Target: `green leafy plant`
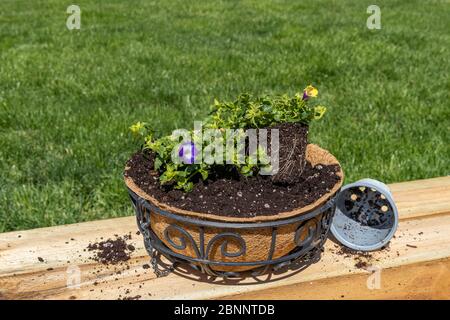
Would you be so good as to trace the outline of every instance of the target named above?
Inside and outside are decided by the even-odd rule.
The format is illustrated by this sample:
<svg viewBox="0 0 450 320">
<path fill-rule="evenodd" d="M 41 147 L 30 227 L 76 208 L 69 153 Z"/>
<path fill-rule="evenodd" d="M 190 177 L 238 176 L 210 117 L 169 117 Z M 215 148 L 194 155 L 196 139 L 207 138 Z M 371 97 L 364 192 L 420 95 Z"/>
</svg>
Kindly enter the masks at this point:
<svg viewBox="0 0 450 320">
<path fill-rule="evenodd" d="M 311 106 L 309 102 L 311 97 L 317 97 L 316 89 L 310 86 L 308 86 L 303 93 L 297 93 L 293 98 L 286 95 L 272 97 L 268 96 L 254 98 L 250 95 L 246 93 L 242 94 L 233 102 L 220 102 L 215 99 L 210 117 L 207 120 L 209 128 L 262 128 L 281 123 L 303 123 L 308 124 L 313 120 L 318 120 L 324 115 L 326 108 L 322 106 Z"/>
<path fill-rule="evenodd" d="M 291 97 L 286 95 L 255 97 L 246 93 L 241 94 L 233 102 L 220 102 L 215 98 L 211 112 L 204 125 L 204 129 L 221 129 L 226 139 L 225 129 L 238 129 L 265 128 L 282 123 L 298 123 L 309 124 L 311 121 L 321 119 L 327 109 L 321 105 L 313 106 L 310 101 L 318 95 L 318 90 L 311 86 L 307 86 L 302 93 L 298 93 Z M 244 176 L 252 176 L 260 170 L 269 167 L 266 151 L 259 147 L 256 151 L 257 163 L 250 161 L 251 155 L 246 155 L 244 161 L 234 158 L 231 164 L 213 164 L 189 162 L 174 162 L 173 152 L 181 153 L 180 144 L 180 138 L 172 135 L 155 138 L 148 125 L 140 121 L 129 128 L 134 136 L 144 140 L 143 149 L 149 150 L 155 154 L 154 169 L 160 172 L 160 183 L 165 184 L 171 184 L 176 188 L 189 192 L 194 186 L 193 179 L 198 178 L 205 180 L 220 166 L 227 171 L 235 169 Z M 198 138 L 195 131 L 191 130 L 187 133 L 193 138 L 190 146 L 193 160 L 197 153 L 202 152 L 205 142 Z M 226 159 L 224 147 L 224 153 L 218 156 Z"/>
</svg>

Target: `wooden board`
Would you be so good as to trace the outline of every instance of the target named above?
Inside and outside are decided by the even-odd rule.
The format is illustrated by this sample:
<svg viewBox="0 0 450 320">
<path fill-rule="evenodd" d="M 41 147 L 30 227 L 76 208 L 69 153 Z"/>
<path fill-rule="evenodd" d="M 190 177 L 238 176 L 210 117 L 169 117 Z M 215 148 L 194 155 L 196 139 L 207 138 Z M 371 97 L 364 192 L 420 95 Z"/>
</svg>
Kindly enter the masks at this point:
<svg viewBox="0 0 450 320">
<path fill-rule="evenodd" d="M 450 212 L 450 176 L 444 177 L 391 184 L 389 187 L 393 193 L 396 204 L 401 214 L 400 219 L 408 219 L 430 215 L 445 214 Z"/>
<path fill-rule="evenodd" d="M 193 271 L 173 273 L 166 277 L 157 278 L 151 270 L 142 267 L 150 262 L 142 243 L 142 236 L 136 235 L 137 228 L 134 217 L 120 218 L 24 231 L 0 234 L 0 299 L 113 299 L 138 297 L 142 299 L 302 299 L 409 298 L 450 298 L 450 177 L 445 177 L 390 185 L 400 212 L 401 221 L 395 238 L 391 241 L 389 249 L 374 253 L 369 257 L 346 256 L 338 253 L 340 247 L 329 240 L 322 258 L 319 262 L 300 272 L 292 271 L 257 279 L 231 280 L 211 279 Z M 119 235 L 131 234 L 132 239 L 127 241 L 136 247 L 128 263 L 111 266 L 102 265 L 91 259 L 93 253 L 85 249 L 89 244 L 99 240 L 113 237 Z M 68 287 L 68 280 L 75 279 L 78 271 L 81 285 Z M 367 264 L 366 269 L 354 266 L 359 260 Z"/>
</svg>

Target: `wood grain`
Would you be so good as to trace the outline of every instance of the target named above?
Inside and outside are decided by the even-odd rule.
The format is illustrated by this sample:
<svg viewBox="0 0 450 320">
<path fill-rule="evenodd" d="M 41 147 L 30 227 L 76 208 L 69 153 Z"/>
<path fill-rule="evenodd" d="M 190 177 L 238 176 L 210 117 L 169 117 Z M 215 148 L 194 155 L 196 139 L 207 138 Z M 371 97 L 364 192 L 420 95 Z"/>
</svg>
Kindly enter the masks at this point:
<svg viewBox="0 0 450 320">
<path fill-rule="evenodd" d="M 143 267 L 149 260 L 142 243 L 142 237 L 135 234 L 137 229 L 134 217 L 119 218 L 71 225 L 0 234 L 0 299 L 114 299 L 137 296 L 141 299 L 274 299 L 371 298 L 420 298 L 450 298 L 450 177 L 445 177 L 390 185 L 399 209 L 401 221 L 395 238 L 391 241 L 389 249 L 373 253 L 371 258 L 363 259 L 370 267 L 381 271 L 381 288 L 371 290 L 365 285 L 372 272 L 354 266 L 359 259 L 338 254 L 338 249 L 332 241 L 328 241 L 321 261 L 300 272 L 291 271 L 258 279 L 230 280 L 210 279 L 193 271 L 177 273 L 158 279 L 151 270 Z M 112 266 L 105 266 L 92 260 L 92 252 L 85 250 L 89 243 L 113 237 L 119 235 L 131 234 L 132 239 L 127 242 L 137 247 L 128 263 Z M 81 282 L 79 289 L 67 287 L 67 281 L 73 271 L 79 267 Z"/>
<path fill-rule="evenodd" d="M 422 217 L 429 215 L 446 214 L 450 213 L 450 176 L 444 177 L 391 184 L 389 187 L 393 193 L 394 199 L 398 208 L 401 213 L 401 219 L 408 219 Z"/>
</svg>

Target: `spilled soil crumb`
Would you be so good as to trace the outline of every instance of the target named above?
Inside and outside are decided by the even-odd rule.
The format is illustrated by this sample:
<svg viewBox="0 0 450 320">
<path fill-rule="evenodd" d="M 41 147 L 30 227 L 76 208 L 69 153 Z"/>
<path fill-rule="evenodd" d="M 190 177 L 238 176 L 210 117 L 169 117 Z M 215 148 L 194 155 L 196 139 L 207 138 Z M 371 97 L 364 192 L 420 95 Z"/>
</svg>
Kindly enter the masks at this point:
<svg viewBox="0 0 450 320">
<path fill-rule="evenodd" d="M 94 251 L 94 255 L 92 259 L 103 264 L 116 264 L 120 262 L 124 262 L 130 260 L 130 255 L 135 249 L 132 245 L 128 245 L 126 241 L 129 235 L 122 237 L 116 235 L 116 238 L 90 244 L 87 246 L 88 251 Z"/>
<path fill-rule="evenodd" d="M 117 299 L 120 300 L 139 300 L 141 297 L 141 295 L 138 295 L 134 296 L 128 296 L 121 298 Z"/>
<path fill-rule="evenodd" d="M 369 268 L 372 264 L 374 259 L 371 253 L 369 252 L 353 250 L 346 247 L 335 244 L 334 248 L 335 249 L 331 251 L 336 254 L 341 255 L 348 259 L 353 259 L 355 263 L 354 266 L 359 269 L 365 269 Z M 384 250 L 388 251 L 388 248 L 384 248 L 380 250 Z"/>
<path fill-rule="evenodd" d="M 370 266 L 369 265 L 366 261 L 359 261 L 355 263 L 355 267 L 359 269 L 366 269 Z"/>
</svg>

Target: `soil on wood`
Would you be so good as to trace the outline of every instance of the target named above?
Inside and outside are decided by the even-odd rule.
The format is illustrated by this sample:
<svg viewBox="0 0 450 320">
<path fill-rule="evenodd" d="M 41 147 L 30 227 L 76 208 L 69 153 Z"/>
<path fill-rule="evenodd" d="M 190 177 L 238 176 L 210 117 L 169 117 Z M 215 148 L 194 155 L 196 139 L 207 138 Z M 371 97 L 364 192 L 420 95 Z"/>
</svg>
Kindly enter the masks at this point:
<svg viewBox="0 0 450 320">
<path fill-rule="evenodd" d="M 134 296 L 126 296 L 122 298 L 117 299 L 119 300 L 139 300 L 141 299 L 141 295 L 138 295 Z"/>
<path fill-rule="evenodd" d="M 306 150 L 308 142 L 307 138 L 308 136 L 308 126 L 301 124 L 284 123 L 273 127 L 268 128 L 268 145 L 270 146 L 271 139 L 270 130 L 275 129 L 279 130 L 279 172 L 270 177 L 275 184 L 287 184 L 292 185 L 301 181 L 304 169 L 307 163 L 306 158 Z M 271 148 L 268 148 L 268 154 L 271 155 Z"/>
<path fill-rule="evenodd" d="M 131 252 L 135 250 L 134 246 L 126 244 L 126 240 L 128 240 L 128 236 L 123 237 L 116 237 L 116 239 L 110 239 L 103 241 L 90 244 L 87 246 L 88 251 L 95 251 L 95 254 L 93 258 L 96 261 L 105 264 L 116 264 L 120 262 L 124 262 L 129 260 Z"/>
<path fill-rule="evenodd" d="M 249 217 L 275 215 L 279 213 L 289 211 L 309 205 L 331 190 L 340 178 L 337 174 L 339 170 L 339 165 L 318 165 L 314 167 L 307 161 L 302 175 L 297 183 L 293 185 L 280 185 L 273 182 L 270 176 L 263 176 L 259 175 L 249 178 L 240 176 L 236 173 L 219 173 L 215 176 L 210 177 L 205 181 L 198 181 L 191 192 L 185 193 L 170 186 L 161 186 L 159 180 L 159 173 L 154 170 L 153 161 L 154 155 L 138 152 L 126 163 L 129 168 L 124 175 L 131 178 L 138 187 L 159 201 L 177 208 L 198 212 L 233 217 Z"/>
<path fill-rule="evenodd" d="M 359 269 L 367 269 L 371 266 L 374 259 L 372 255 L 372 253 L 364 251 L 355 250 L 342 246 L 335 244 L 334 248 L 338 250 L 331 250 L 336 254 L 341 255 L 345 258 L 355 259 L 354 260 L 354 266 Z M 379 251 L 387 249 L 387 247 L 385 247 L 379 250 Z"/>
</svg>

